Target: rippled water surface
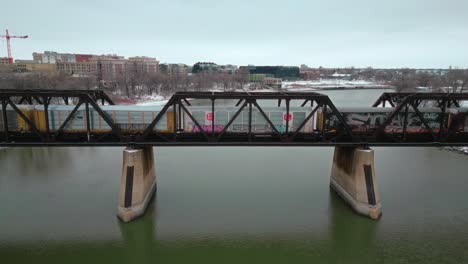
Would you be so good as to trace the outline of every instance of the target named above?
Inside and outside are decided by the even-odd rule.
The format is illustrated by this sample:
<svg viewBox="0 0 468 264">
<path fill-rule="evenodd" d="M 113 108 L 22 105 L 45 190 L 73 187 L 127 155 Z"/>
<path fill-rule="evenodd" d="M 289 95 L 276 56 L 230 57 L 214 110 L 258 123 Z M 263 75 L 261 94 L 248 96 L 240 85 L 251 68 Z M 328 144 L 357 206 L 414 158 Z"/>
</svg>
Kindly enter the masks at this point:
<svg viewBox="0 0 468 264">
<path fill-rule="evenodd" d="M 12 148 L 0 151 L 0 263 L 458 263 L 468 263 L 468 157 L 434 148 L 375 148 L 376 170 L 384 214 L 379 222 L 355 214 L 328 188 L 333 148 L 246 148 L 237 147 L 221 148 L 180 148 L 155 148 L 158 191 L 145 216 L 131 223 L 121 224 L 115 216 L 120 182 L 122 148 Z M 337 105 L 370 105 L 382 91 L 333 91 L 327 92 Z"/>
</svg>

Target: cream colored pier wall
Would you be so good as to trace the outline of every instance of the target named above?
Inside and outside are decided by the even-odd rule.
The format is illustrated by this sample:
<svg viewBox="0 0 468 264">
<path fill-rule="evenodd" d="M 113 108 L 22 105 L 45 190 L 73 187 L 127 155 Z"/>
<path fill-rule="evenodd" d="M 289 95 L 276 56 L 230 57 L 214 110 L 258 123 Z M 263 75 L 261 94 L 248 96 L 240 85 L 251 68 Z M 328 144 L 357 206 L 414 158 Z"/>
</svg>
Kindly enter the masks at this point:
<svg viewBox="0 0 468 264">
<path fill-rule="evenodd" d="M 351 147 L 335 147 L 333 162 L 330 180 L 330 187 L 357 212 L 373 219 L 378 219 L 381 215 L 381 206 L 374 166 L 374 151 L 370 149 Z"/>
<path fill-rule="evenodd" d="M 128 222 L 144 214 L 147 206 L 156 189 L 156 182 L 155 167 L 153 149 L 152 147 L 135 148 L 126 148 L 123 152 L 123 162 L 119 197 L 118 216 L 123 222 Z"/>
</svg>

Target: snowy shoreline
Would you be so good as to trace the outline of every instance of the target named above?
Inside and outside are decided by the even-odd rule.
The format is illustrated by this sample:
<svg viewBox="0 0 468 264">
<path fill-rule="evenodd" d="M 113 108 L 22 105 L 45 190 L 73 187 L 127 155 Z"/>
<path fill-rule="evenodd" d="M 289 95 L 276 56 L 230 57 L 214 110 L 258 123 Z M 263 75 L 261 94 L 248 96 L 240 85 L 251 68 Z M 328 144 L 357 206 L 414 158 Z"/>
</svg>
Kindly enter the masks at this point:
<svg viewBox="0 0 468 264">
<path fill-rule="evenodd" d="M 151 95 L 153 96 L 148 96 L 142 99 L 138 100 L 135 104 L 141 106 L 164 106 L 169 100 L 170 99 L 160 95 Z"/>
<path fill-rule="evenodd" d="M 319 90 L 334 90 L 357 89 L 387 89 L 392 88 L 390 85 L 383 83 L 361 80 L 353 80 L 331 79 L 321 79 L 317 80 L 295 81 L 288 82 L 288 81 L 282 83 L 282 89 L 290 91 L 296 91 Z"/>
<path fill-rule="evenodd" d="M 468 147 L 444 147 L 443 149 L 447 151 L 458 152 L 456 153 L 468 155 Z"/>
</svg>

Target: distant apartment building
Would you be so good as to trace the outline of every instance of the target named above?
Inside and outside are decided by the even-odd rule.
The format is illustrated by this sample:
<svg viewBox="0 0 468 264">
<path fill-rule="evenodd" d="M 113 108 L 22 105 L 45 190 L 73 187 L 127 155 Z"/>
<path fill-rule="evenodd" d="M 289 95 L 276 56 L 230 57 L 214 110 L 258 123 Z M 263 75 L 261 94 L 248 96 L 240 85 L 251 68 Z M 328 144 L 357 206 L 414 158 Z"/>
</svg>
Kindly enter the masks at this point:
<svg viewBox="0 0 468 264">
<path fill-rule="evenodd" d="M 16 69 L 14 65 L 10 64 L 0 64 L 0 73 L 14 73 Z"/>
<path fill-rule="evenodd" d="M 41 62 L 43 63 L 54 64 L 58 62 L 76 62 L 75 55 L 76 54 L 63 53 L 59 53 L 51 51 L 45 51 L 43 54 L 39 53 L 33 53 L 33 60 L 37 60 L 42 59 Z"/>
<path fill-rule="evenodd" d="M 240 70 L 249 72 L 251 74 L 265 74 L 267 78 L 268 77 L 271 77 L 285 79 L 296 79 L 300 77 L 300 71 L 299 67 L 291 66 L 258 66 L 250 65 L 248 66 L 242 66 L 241 65 Z"/>
<path fill-rule="evenodd" d="M 91 57 L 92 55 L 73 54 L 67 53 L 60 53 L 52 51 L 44 51 L 44 53 L 40 53 L 34 52 L 33 55 L 33 60 L 38 63 L 54 64 L 58 62 L 77 62 L 76 56 L 78 55 L 83 56 L 87 56 Z"/>
<path fill-rule="evenodd" d="M 6 57 L 0 57 L 0 65 L 3 65 L 8 64 L 8 58 Z"/>
<path fill-rule="evenodd" d="M 41 53 L 37 53 L 35 52 L 31 55 L 33 55 L 33 60 L 37 63 L 43 63 L 43 58 L 44 56 L 43 55 L 45 54 Z"/>
<path fill-rule="evenodd" d="M 271 87 L 280 89 L 282 85 L 282 79 L 280 78 L 265 77 L 262 83 Z"/>
<path fill-rule="evenodd" d="M 218 65 L 212 62 L 198 62 L 194 64 L 192 68 L 192 73 L 198 73 L 203 71 L 207 71 L 211 72 L 218 71 L 219 67 Z"/>
<path fill-rule="evenodd" d="M 149 65 L 155 65 L 159 63 L 156 59 L 156 58 L 149 57 L 143 56 L 137 56 L 135 57 L 129 57 L 128 60 L 131 61 L 136 62 L 147 63 Z"/>
<path fill-rule="evenodd" d="M 97 56 L 93 56 L 89 61 L 94 63 L 96 70 L 96 74 L 101 80 L 105 80 L 107 81 L 116 79 L 120 76 L 125 72 L 125 67 L 126 61 L 123 56 L 111 55 L 101 55 Z"/>
<path fill-rule="evenodd" d="M 238 68 L 236 65 L 226 64 L 228 65 L 219 65 L 218 70 L 219 68 L 219 71 L 224 73 L 233 74 L 237 72 Z"/>
<path fill-rule="evenodd" d="M 74 76 L 97 76 L 97 66 L 96 62 L 84 61 L 86 62 L 57 62 L 56 65 L 57 70 L 60 72 L 66 73 L 66 74 Z"/>
<path fill-rule="evenodd" d="M 191 72 L 196 73 L 204 71 L 213 72 L 219 72 L 224 73 L 233 74 L 237 72 L 238 68 L 236 65 L 226 64 L 228 65 L 219 65 L 212 62 L 197 62 L 193 67 Z"/>
<path fill-rule="evenodd" d="M 16 70 L 18 72 L 34 72 L 38 73 L 51 74 L 57 72 L 57 69 L 55 64 L 50 64 L 38 63 L 34 60 L 15 60 Z"/>
<path fill-rule="evenodd" d="M 131 57 L 126 60 L 123 56 L 113 55 L 74 54 L 66 53 L 60 53 L 52 51 L 46 51 L 43 53 L 33 53 L 33 61 L 37 63 L 56 65 L 56 69 L 61 72 L 74 76 L 93 76 L 105 81 L 115 80 L 124 74 L 130 72 L 141 73 L 154 73 L 158 71 L 159 62 L 156 58 L 146 57 Z"/>
<path fill-rule="evenodd" d="M 97 66 L 97 71 L 98 75 L 101 79 L 106 81 L 115 80 L 122 76 L 125 73 L 133 73 L 137 74 L 146 73 L 156 73 L 158 70 L 158 66 L 159 62 L 155 58 L 145 57 L 131 57 L 127 59 L 121 56 L 111 55 L 104 55 L 102 56 L 95 56 L 89 60 L 95 62 Z"/>
<path fill-rule="evenodd" d="M 78 62 L 86 62 L 90 60 L 93 56 L 94 55 L 86 54 L 75 54 L 75 61 Z"/>
<path fill-rule="evenodd" d="M 8 58 L 6 57 L 0 57 L 0 73 L 11 73 L 15 71 L 15 65 L 13 64 L 8 64 Z"/>
<path fill-rule="evenodd" d="M 55 64 L 56 62 L 60 62 L 59 56 L 57 52 L 55 52 L 45 51 L 43 55 L 42 53 L 42 63 Z"/>
<path fill-rule="evenodd" d="M 191 67 L 185 64 L 180 64 L 163 64 L 159 65 L 159 68 L 161 72 L 169 75 L 189 75 L 187 74 L 191 73 Z"/>
<path fill-rule="evenodd" d="M 147 57 L 143 56 L 144 57 L 129 57 L 127 63 L 128 70 L 138 72 L 152 73 L 156 73 L 158 70 L 158 66 L 159 62 L 154 58 Z"/>
<path fill-rule="evenodd" d="M 249 74 L 249 81 L 252 82 L 263 82 L 264 79 L 268 77 L 267 76 L 266 74 Z M 272 75 L 269 76 L 272 77 Z"/>
</svg>

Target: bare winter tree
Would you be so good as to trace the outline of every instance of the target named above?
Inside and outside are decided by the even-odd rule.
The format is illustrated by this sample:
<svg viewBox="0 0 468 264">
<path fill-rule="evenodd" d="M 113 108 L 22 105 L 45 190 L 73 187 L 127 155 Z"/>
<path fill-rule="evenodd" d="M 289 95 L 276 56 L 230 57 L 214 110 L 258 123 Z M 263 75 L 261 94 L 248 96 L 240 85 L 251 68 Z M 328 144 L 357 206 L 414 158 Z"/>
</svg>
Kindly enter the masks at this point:
<svg viewBox="0 0 468 264">
<path fill-rule="evenodd" d="M 468 70 L 460 69 L 450 69 L 446 75 L 446 84 L 448 88 L 449 88 L 451 92 L 464 92 L 468 85 Z"/>
<path fill-rule="evenodd" d="M 415 75 L 415 71 L 410 69 L 401 69 L 398 75 L 392 82 L 392 84 L 395 88 L 396 92 L 400 93 L 403 92 L 410 92 L 414 91 L 417 86 L 417 81 Z"/>
<path fill-rule="evenodd" d="M 240 89 L 243 89 L 245 85 L 248 81 L 248 77 L 249 75 L 247 71 L 245 70 L 240 70 L 240 69 L 235 73 L 234 77 L 234 81 L 237 85 L 239 90 Z"/>
</svg>

